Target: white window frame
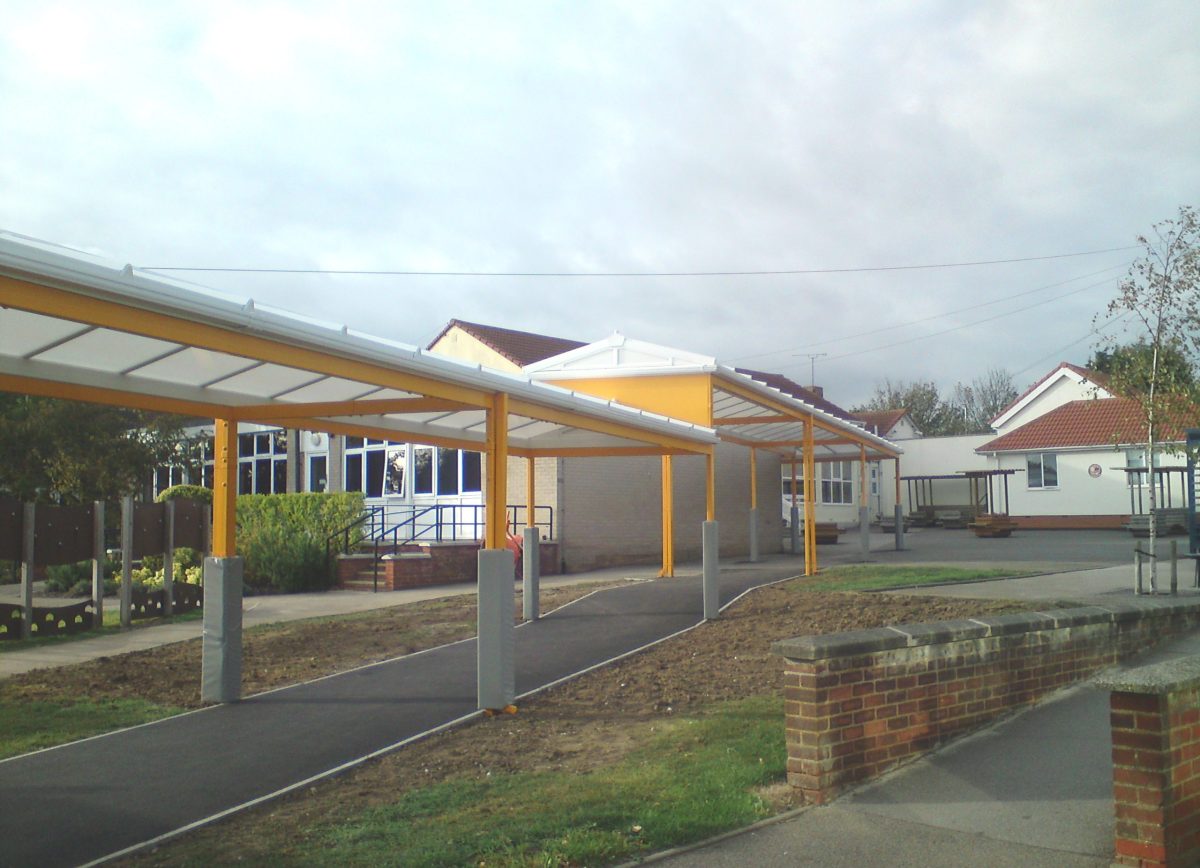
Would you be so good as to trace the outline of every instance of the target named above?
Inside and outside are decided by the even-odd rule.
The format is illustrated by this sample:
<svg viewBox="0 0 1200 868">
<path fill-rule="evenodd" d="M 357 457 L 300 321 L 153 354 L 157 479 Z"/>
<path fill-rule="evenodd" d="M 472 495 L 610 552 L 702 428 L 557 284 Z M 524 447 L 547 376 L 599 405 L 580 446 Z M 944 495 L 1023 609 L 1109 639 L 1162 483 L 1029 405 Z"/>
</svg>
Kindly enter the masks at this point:
<svg viewBox="0 0 1200 868">
<path fill-rule="evenodd" d="M 825 505 L 851 505 L 855 504 L 854 495 L 854 461 L 850 460 L 821 462 L 819 502 Z"/>
<path fill-rule="evenodd" d="M 1027 489 L 1032 490 L 1056 490 L 1060 488 L 1060 480 L 1056 452 L 1026 453 Z M 1047 457 L 1053 466 L 1054 482 L 1050 484 L 1045 484 Z M 1038 469 L 1036 483 L 1034 473 L 1035 457 L 1037 461 L 1036 465 Z"/>
</svg>

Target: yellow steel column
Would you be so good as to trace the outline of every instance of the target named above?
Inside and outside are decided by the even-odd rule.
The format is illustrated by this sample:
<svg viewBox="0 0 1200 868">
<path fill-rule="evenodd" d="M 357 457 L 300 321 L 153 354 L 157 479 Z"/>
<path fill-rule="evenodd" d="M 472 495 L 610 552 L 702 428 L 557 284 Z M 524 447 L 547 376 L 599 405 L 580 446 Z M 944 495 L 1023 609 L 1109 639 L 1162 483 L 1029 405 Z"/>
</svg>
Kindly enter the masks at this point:
<svg viewBox="0 0 1200 868">
<path fill-rule="evenodd" d="M 528 457 L 526 467 L 527 471 L 526 490 L 527 516 L 526 527 L 536 527 L 535 514 L 536 495 L 535 492 L 535 457 Z"/>
<path fill-rule="evenodd" d="M 673 493 L 672 484 L 673 478 L 672 455 L 663 455 L 661 459 L 662 505 L 662 567 L 659 574 L 661 578 L 674 576 L 673 544 Z"/>
<path fill-rule="evenodd" d="M 816 575 L 818 568 L 815 533 L 815 449 L 814 426 L 811 419 L 805 426 L 804 473 L 806 575 Z"/>
<path fill-rule="evenodd" d="M 237 422 L 217 418 L 214 428 L 214 453 L 212 551 L 212 557 L 223 558 L 234 557 L 236 553 L 235 534 L 236 530 L 237 464 Z"/>
<path fill-rule="evenodd" d="M 752 446 L 749 451 L 750 463 L 750 509 L 757 509 L 757 490 L 756 467 L 756 449 Z"/>
<path fill-rule="evenodd" d="M 715 451 L 710 451 L 706 456 L 706 520 L 711 521 L 716 521 L 715 478 Z"/>
<path fill-rule="evenodd" d="M 488 549 L 501 549 L 506 547 L 506 517 L 508 438 L 508 394 L 496 393 L 487 412 L 486 429 L 487 452 L 486 457 L 487 480 L 485 496 L 485 520 L 484 547 Z"/>
</svg>

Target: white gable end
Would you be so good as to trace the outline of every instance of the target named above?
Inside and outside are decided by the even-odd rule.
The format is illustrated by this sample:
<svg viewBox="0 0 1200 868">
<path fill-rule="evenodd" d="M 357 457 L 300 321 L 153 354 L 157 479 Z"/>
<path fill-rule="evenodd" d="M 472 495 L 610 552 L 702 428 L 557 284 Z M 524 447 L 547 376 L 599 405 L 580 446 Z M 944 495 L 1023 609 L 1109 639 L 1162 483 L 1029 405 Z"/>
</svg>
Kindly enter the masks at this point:
<svg viewBox="0 0 1200 868">
<path fill-rule="evenodd" d="M 618 332 L 607 338 L 525 367 L 525 374 L 535 380 L 647 375 L 652 374 L 691 373 L 716 370 L 716 359 L 712 357 L 627 338 Z"/>
<path fill-rule="evenodd" d="M 1034 420 L 1057 408 L 1073 401 L 1112 397 L 1110 393 L 1070 368 L 1062 366 L 1032 391 L 993 422 L 993 427 L 998 435 L 1002 435 Z"/>
</svg>

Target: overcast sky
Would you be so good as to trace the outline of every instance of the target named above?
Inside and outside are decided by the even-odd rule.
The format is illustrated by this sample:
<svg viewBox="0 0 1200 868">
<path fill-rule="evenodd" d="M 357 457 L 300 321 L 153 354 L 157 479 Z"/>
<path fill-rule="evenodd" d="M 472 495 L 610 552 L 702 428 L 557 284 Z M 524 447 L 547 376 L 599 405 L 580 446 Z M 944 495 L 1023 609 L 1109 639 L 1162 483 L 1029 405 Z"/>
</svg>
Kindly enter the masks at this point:
<svg viewBox="0 0 1200 868">
<path fill-rule="evenodd" d="M 0 227 L 145 266 L 495 272 L 733 272 L 844 269 L 1041 257 L 1125 247 L 1183 204 L 1200 205 L 1200 2 L 754 2 L 362 3 L 7 0 L 0 36 Z M 197 273 L 187 279 L 419 346 L 454 317 L 588 341 L 616 332 L 808 380 L 813 352 L 817 382 L 845 407 L 864 401 L 881 379 L 933 379 L 946 389 L 995 368 L 1007 368 L 1022 388 L 1061 359 L 1085 363 L 1096 341 L 1089 333 L 1136 250 L 987 266 L 820 274 L 618 277 L 459 277 Z"/>
</svg>

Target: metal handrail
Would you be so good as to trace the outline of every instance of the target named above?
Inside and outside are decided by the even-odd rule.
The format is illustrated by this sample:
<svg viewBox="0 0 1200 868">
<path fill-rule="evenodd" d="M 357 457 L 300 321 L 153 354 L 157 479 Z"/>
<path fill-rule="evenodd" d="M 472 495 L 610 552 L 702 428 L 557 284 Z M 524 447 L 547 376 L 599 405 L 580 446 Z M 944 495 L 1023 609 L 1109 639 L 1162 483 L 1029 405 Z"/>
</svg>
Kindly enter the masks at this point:
<svg viewBox="0 0 1200 868">
<path fill-rule="evenodd" d="M 412 504 L 397 509 L 385 507 L 369 507 L 367 514 L 345 529 L 346 533 L 370 519 L 369 530 L 360 542 L 369 544 L 372 551 L 372 570 L 373 590 L 377 592 L 379 569 L 383 549 L 390 548 L 394 551 L 405 545 L 433 537 L 436 542 L 464 539 L 479 540 L 483 534 L 484 504 L 434 504 L 423 506 Z M 548 538 L 554 538 L 554 509 L 548 505 L 536 505 L 534 527 L 544 528 Z M 506 525 L 510 533 L 517 534 L 522 510 L 527 513 L 526 505 L 507 505 L 506 510 Z M 396 513 L 407 514 L 399 522 L 390 520 Z M 434 519 L 428 523 L 420 521 L 431 515 Z"/>
</svg>

